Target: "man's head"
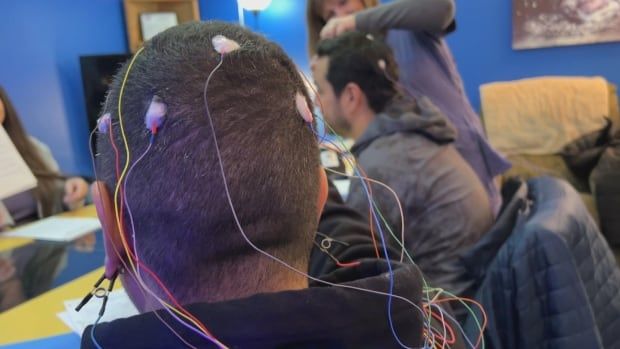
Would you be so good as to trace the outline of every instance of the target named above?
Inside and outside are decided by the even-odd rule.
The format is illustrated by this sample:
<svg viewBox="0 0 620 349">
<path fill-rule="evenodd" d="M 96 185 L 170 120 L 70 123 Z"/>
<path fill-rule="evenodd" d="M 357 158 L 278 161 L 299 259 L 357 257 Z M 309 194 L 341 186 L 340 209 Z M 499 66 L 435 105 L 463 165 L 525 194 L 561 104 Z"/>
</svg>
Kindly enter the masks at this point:
<svg viewBox="0 0 620 349">
<path fill-rule="evenodd" d="M 134 164 L 149 144 L 150 131 L 145 127 L 145 114 L 155 95 L 167 106 L 165 121 L 154 138 L 153 146 L 132 171 L 126 183 L 127 206 L 133 217 L 139 259 L 160 277 L 180 302 L 215 301 L 289 288 L 303 287 L 305 280 L 253 250 L 237 228 L 228 201 L 203 98 L 203 89 L 208 76 L 220 61 L 220 55 L 213 49 L 212 38 L 219 34 L 239 43 L 241 48 L 226 55 L 220 68 L 213 75 L 208 87 L 208 106 L 213 122 L 232 202 L 245 233 L 254 244 L 299 269 L 305 270 L 320 212 L 325 199 L 326 186 L 318 158 L 317 142 L 311 130 L 299 114 L 296 105 L 296 94 L 300 93 L 309 101 L 303 82 L 293 63 L 279 46 L 238 26 L 217 22 L 184 24 L 170 29 L 147 41 L 127 75 L 128 63 L 118 73 L 107 97 L 108 112 L 112 115 L 112 125 L 107 134 L 98 134 L 97 175 L 104 185 L 94 185 L 95 201 L 108 241 L 107 255 L 111 264 L 121 264 L 111 246 L 123 251 L 112 207 L 117 180 L 114 148 L 110 141 L 110 133 L 119 149 L 121 170 L 125 160 L 125 138 L 130 154 L 130 164 Z M 156 308 L 150 299 L 143 300 L 135 289 L 130 294 L 141 310 Z M 119 98 L 124 77 L 127 76 L 122 95 L 122 123 L 119 117 Z M 123 215 L 127 238 L 131 237 L 128 211 Z M 131 284 L 133 279 L 125 276 L 124 283 Z M 153 282 L 148 282 L 152 289 L 159 290 Z M 145 272 L 143 278 L 152 281 Z"/>
<path fill-rule="evenodd" d="M 378 6 L 379 0 L 308 0 L 306 11 L 308 30 L 308 46 L 310 57 L 316 53 L 316 48 L 320 38 L 320 30 L 324 27 L 328 20 L 334 17 L 340 17 L 352 14 L 370 7 Z"/>
<path fill-rule="evenodd" d="M 324 40 L 320 42 L 317 51 L 318 58 L 313 65 L 313 74 L 325 118 L 341 135 L 358 138 L 376 113 L 382 112 L 388 102 L 398 93 L 391 79 L 398 79 L 397 69 L 390 48 L 382 42 L 359 32 L 350 32 L 333 39 Z"/>
</svg>

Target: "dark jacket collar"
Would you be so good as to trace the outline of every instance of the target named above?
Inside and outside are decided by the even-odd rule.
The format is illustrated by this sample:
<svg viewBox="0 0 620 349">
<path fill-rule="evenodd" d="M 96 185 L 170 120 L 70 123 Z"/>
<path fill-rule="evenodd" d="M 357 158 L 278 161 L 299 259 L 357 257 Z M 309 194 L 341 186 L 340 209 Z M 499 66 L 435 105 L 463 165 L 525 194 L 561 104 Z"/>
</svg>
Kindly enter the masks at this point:
<svg viewBox="0 0 620 349">
<path fill-rule="evenodd" d="M 204 323 L 216 337 L 230 348 L 400 348 L 391 332 L 387 316 L 387 297 L 338 287 L 327 286 L 323 287 L 311 287 L 305 290 L 260 294 L 248 298 L 216 303 L 191 304 L 186 308 Z M 183 347 L 182 343 L 161 323 L 152 312 L 97 325 L 94 336 L 103 348 L 170 348 Z M 386 261 L 366 260 L 356 267 L 339 269 L 324 279 L 355 287 L 387 292 L 389 285 Z M 421 325 L 419 312 L 411 305 L 401 300 L 393 299 L 391 312 L 396 332 L 404 343 L 411 347 L 418 347 L 421 342 Z M 421 276 L 418 268 L 408 265 L 393 263 L 394 273 L 394 293 L 410 300 L 419 306 L 421 294 Z M 161 310 L 160 315 L 170 323 L 187 341 L 200 348 L 213 348 L 203 339 L 174 322 L 168 314 Z M 88 327 L 82 337 L 82 348 L 94 348 Z"/>
</svg>

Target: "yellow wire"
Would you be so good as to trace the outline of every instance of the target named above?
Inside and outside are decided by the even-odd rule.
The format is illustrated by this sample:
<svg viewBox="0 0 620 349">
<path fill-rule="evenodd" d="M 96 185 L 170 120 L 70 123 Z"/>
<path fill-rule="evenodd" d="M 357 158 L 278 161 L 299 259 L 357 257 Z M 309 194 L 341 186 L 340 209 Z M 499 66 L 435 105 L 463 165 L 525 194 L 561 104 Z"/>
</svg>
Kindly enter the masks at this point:
<svg viewBox="0 0 620 349">
<path fill-rule="evenodd" d="M 119 122 L 126 155 L 125 165 L 120 176 L 117 180 L 117 183 L 114 194 L 114 203 L 117 225 L 121 236 L 121 240 L 126 253 L 130 250 L 124 235 L 123 232 L 123 228 L 120 219 L 118 204 L 118 196 L 122 181 L 129 166 L 130 160 L 130 154 L 126 136 L 124 129 L 122 115 L 122 100 L 126 83 L 132 67 L 136 59 L 145 48 L 141 47 L 132 58 L 126 71 L 122 82 L 118 100 L 118 110 Z M 130 264 L 133 272 L 137 274 L 135 266 L 131 258 L 128 258 Z"/>
<path fill-rule="evenodd" d="M 127 80 L 132 67 L 136 59 L 144 49 L 142 46 L 135 54 L 129 64 L 122 81 L 118 102 L 118 112 L 120 128 L 125 150 L 126 159 L 125 164 L 117 183 L 114 194 L 114 204 L 116 216 L 116 221 L 120 234 L 122 243 L 126 253 L 129 254 L 130 249 L 123 233 L 124 230 L 120 220 L 118 204 L 118 196 L 123 179 L 129 167 L 130 159 L 130 152 L 123 124 L 122 111 L 122 99 Z M 224 348 L 226 347 L 216 339 L 204 331 L 202 327 L 194 320 L 175 307 L 169 304 L 157 296 L 153 291 L 149 289 L 154 297 L 165 306 L 196 326 L 196 328 L 212 339 Z M 144 288 L 148 288 L 137 271 L 136 267 L 133 262 L 132 258 L 128 258 L 130 264 L 133 272 L 137 275 L 140 282 Z"/>
</svg>

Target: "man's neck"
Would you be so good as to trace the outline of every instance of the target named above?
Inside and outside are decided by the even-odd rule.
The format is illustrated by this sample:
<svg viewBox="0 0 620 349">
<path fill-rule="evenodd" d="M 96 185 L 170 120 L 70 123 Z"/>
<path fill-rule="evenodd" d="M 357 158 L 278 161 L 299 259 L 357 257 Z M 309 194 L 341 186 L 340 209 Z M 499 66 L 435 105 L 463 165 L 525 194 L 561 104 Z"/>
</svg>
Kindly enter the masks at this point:
<svg viewBox="0 0 620 349">
<path fill-rule="evenodd" d="M 256 294 L 298 290 L 308 288 L 308 282 L 307 278 L 286 268 L 272 261 L 263 261 L 257 260 L 256 263 L 251 263 L 244 266 L 217 266 L 225 269 L 230 276 L 222 278 L 222 273 L 216 273 L 220 276 L 218 280 L 199 282 L 205 286 L 202 291 L 193 292 L 185 297 L 178 297 L 178 301 L 183 304 L 206 302 L 211 303 L 228 301 L 252 296 Z M 152 311 L 161 308 L 161 304 L 149 294 L 136 299 L 132 299 L 141 312 Z M 263 255 L 258 257 L 266 259 Z M 248 275 L 242 278 L 241 275 Z"/>
<path fill-rule="evenodd" d="M 352 125 L 351 132 L 350 136 L 356 141 L 364 134 L 366 130 L 375 118 L 375 113 L 372 109 L 368 108 L 363 109 L 358 111 L 356 121 Z"/>
</svg>

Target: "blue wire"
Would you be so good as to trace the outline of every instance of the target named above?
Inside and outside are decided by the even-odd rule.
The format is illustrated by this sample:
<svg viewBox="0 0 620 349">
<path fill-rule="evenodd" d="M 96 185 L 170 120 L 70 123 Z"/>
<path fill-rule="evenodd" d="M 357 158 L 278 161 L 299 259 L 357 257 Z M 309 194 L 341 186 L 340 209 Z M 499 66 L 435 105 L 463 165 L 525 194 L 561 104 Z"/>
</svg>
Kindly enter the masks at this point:
<svg viewBox="0 0 620 349">
<path fill-rule="evenodd" d="M 391 264 L 384 236 L 384 233 L 379 219 L 377 215 L 375 209 L 371 210 L 376 223 L 381 241 L 386 262 L 388 267 L 389 277 L 389 283 L 387 311 L 389 326 L 390 324 L 390 329 L 394 337 L 401 347 L 410 348 L 402 342 L 396 332 L 393 321 L 392 316 L 392 305 L 394 282 L 394 273 Z M 371 197 L 370 193 L 368 189 L 367 185 L 364 180 L 361 180 L 362 185 L 367 196 L 369 199 Z M 362 177 L 362 176 L 356 167 L 354 170 L 357 176 Z"/>
<path fill-rule="evenodd" d="M 395 330 L 393 321 L 392 316 L 392 305 L 394 282 L 394 274 L 388 252 L 383 230 L 379 219 L 377 215 L 374 206 L 371 211 L 376 223 L 381 241 L 382 246 L 384 253 L 385 259 L 388 266 L 389 280 L 388 301 L 387 307 L 388 317 L 388 322 L 390 326 L 390 329 L 395 339 L 401 347 L 406 348 L 410 348 L 401 341 Z M 368 199 L 371 200 L 371 197 L 366 181 L 362 179 L 360 181 Z M 358 166 L 354 166 L 355 175 L 362 178 L 362 176 L 357 167 Z"/>
<path fill-rule="evenodd" d="M 90 336 L 93 343 L 97 349 L 103 349 L 101 345 L 96 340 L 94 335 L 95 329 L 102 317 L 102 315 L 99 315 L 92 327 L 91 326 Z"/>
</svg>

